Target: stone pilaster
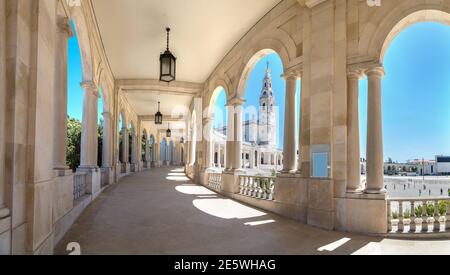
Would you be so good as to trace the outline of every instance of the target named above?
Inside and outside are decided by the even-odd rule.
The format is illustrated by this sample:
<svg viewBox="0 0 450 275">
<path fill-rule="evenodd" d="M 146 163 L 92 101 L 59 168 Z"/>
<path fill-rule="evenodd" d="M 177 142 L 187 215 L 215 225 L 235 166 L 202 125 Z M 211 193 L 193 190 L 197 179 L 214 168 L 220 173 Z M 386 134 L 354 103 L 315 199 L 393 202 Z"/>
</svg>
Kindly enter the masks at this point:
<svg viewBox="0 0 450 275">
<path fill-rule="evenodd" d="M 129 154 L 128 147 L 128 131 L 127 127 L 123 127 L 122 130 L 122 156 L 121 160 L 123 164 L 129 163 L 128 162 L 129 159 L 128 154 Z"/>
<path fill-rule="evenodd" d="M 102 115 L 103 117 L 104 125 L 103 132 L 102 153 L 102 167 L 105 168 L 110 168 L 112 165 L 111 161 L 112 159 L 112 134 L 112 114 L 108 112 L 104 112 Z"/>
<path fill-rule="evenodd" d="M 73 34 L 70 23 L 68 18 L 60 18 L 57 24 L 56 43 L 55 64 L 54 95 L 53 93 L 54 107 L 54 132 L 53 147 L 54 169 L 58 170 L 60 174 L 64 174 L 69 168 L 66 163 L 67 137 L 67 79 L 68 57 L 68 40 Z"/>
</svg>

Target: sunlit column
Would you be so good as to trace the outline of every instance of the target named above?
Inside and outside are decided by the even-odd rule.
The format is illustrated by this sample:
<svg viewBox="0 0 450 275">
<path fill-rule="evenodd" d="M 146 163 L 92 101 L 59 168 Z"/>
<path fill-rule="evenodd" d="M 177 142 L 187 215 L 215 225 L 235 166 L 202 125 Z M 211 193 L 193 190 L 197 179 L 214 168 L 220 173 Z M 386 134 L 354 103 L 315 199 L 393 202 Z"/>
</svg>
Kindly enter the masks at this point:
<svg viewBox="0 0 450 275">
<path fill-rule="evenodd" d="M 128 138 L 128 129 L 125 127 L 123 127 L 122 130 L 122 163 L 128 163 L 128 152 L 127 148 Z"/>
<path fill-rule="evenodd" d="M 234 109 L 234 133 L 235 131 L 234 140 L 235 140 L 233 150 L 234 148 L 233 154 L 234 152 L 234 162 L 231 169 L 236 170 L 242 168 L 243 161 L 242 158 L 242 122 L 242 113 L 243 109 L 242 105 L 236 105 Z"/>
<path fill-rule="evenodd" d="M 103 118 L 103 132 L 102 153 L 102 167 L 105 168 L 111 167 L 111 159 L 112 153 L 111 155 L 112 143 L 112 114 L 108 112 L 105 112 L 102 114 Z"/>
<path fill-rule="evenodd" d="M 205 138 L 207 150 L 206 155 L 206 167 L 209 168 L 214 167 L 214 150 L 213 129 L 214 118 L 210 117 L 205 119 L 204 124 L 206 128 L 205 130 L 206 136 Z"/>
<path fill-rule="evenodd" d="M 69 169 L 66 163 L 67 137 L 67 79 L 68 57 L 68 40 L 73 34 L 70 23 L 68 18 L 60 18 L 57 25 L 56 44 L 55 73 L 55 81 L 53 98 L 54 102 L 54 137 L 53 142 L 54 152 L 54 168 L 58 170 L 65 170 Z"/>
<path fill-rule="evenodd" d="M 360 142 L 359 119 L 359 80 L 361 77 L 361 71 L 352 71 L 348 73 L 348 119 L 347 132 L 348 137 L 347 148 L 347 161 L 348 165 L 347 172 L 347 193 L 355 193 L 360 191 L 360 186 L 361 182 L 360 177 L 361 174 L 360 169 Z"/>
<path fill-rule="evenodd" d="M 225 163 L 225 169 L 228 170 L 232 170 L 233 166 L 234 144 L 234 123 L 235 125 L 234 118 L 234 106 L 230 105 L 227 105 L 227 126 L 226 130 L 227 138 L 225 150 L 226 150 Z"/>
<path fill-rule="evenodd" d="M 150 162 L 150 141 L 146 139 L 145 142 L 146 142 L 145 151 L 145 160 L 147 163 Z"/>
<path fill-rule="evenodd" d="M 296 125 L 295 126 L 296 118 L 295 120 L 296 112 L 296 103 L 295 99 L 296 95 L 298 74 L 290 73 L 285 76 L 286 81 L 285 116 L 284 139 L 284 148 L 285 160 L 283 168 L 283 173 L 295 173 L 297 168 L 296 131 L 295 133 Z"/>
<path fill-rule="evenodd" d="M 366 73 L 368 77 L 368 105 L 367 128 L 367 187 L 365 191 L 366 193 L 377 194 L 385 193 L 383 175 L 383 148 L 382 125 L 382 88 L 381 84 L 384 73 L 384 69 L 381 67 L 375 67 L 367 70 Z"/>
<path fill-rule="evenodd" d="M 83 82 L 81 85 L 84 91 L 82 125 L 81 148 L 81 153 L 80 168 L 97 168 L 98 136 L 97 124 L 98 116 L 98 90 L 96 85 L 92 82 Z"/>
<path fill-rule="evenodd" d="M 138 163 L 137 152 L 137 136 L 134 132 L 132 135 L 132 143 L 131 152 L 132 162 L 133 164 L 137 164 Z"/>
</svg>

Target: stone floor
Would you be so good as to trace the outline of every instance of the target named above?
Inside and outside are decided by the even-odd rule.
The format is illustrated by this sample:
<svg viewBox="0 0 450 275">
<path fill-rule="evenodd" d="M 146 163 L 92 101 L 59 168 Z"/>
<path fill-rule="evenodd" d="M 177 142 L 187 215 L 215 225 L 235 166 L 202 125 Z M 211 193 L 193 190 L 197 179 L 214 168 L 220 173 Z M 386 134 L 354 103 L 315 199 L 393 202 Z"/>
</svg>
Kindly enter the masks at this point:
<svg viewBox="0 0 450 275">
<path fill-rule="evenodd" d="M 217 254 L 221 255 L 236 254 L 399 254 L 450 254 L 450 241 L 415 241 L 393 240 L 320 230 L 277 215 L 264 212 L 223 197 L 203 187 L 194 185 L 183 175 L 182 170 L 173 168 L 159 168 L 122 178 L 120 183 L 109 188 L 94 202 L 85 211 L 57 247 L 56 254 L 67 254 L 66 247 L 69 242 L 79 242 L 82 254 L 194 254 Z"/>
</svg>

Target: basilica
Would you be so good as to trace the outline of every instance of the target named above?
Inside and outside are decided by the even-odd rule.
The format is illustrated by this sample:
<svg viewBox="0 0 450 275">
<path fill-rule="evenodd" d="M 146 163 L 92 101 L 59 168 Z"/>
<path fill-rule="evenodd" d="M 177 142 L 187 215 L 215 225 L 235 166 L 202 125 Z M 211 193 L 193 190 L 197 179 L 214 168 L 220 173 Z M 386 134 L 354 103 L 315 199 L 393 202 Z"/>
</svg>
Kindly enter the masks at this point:
<svg viewBox="0 0 450 275">
<path fill-rule="evenodd" d="M 280 171 L 282 168 L 282 157 L 283 151 L 277 147 L 277 108 L 275 100 L 275 93 L 272 84 L 272 77 L 270 73 L 269 63 L 264 77 L 259 99 L 259 108 L 256 113 L 252 111 L 252 107 L 245 111 L 252 119 L 243 121 L 242 126 L 243 131 L 242 156 L 242 168 L 254 169 L 260 171 Z M 227 132 L 227 127 L 218 127 L 214 129 L 214 141 L 215 145 L 214 158 L 214 162 L 215 166 L 221 168 L 225 155 L 221 149 L 225 147 Z"/>
</svg>

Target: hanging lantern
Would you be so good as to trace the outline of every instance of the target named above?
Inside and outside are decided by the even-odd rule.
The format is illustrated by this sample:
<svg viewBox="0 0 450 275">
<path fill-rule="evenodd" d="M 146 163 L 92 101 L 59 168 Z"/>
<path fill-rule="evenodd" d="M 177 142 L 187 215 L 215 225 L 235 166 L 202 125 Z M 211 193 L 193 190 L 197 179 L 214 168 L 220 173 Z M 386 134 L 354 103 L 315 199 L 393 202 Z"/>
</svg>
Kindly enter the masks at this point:
<svg viewBox="0 0 450 275">
<path fill-rule="evenodd" d="M 172 137 L 171 136 L 170 123 L 169 125 L 168 123 L 168 128 L 166 132 L 166 137 L 168 138 Z"/>
<path fill-rule="evenodd" d="M 166 28 L 167 34 L 167 46 L 166 51 L 162 54 L 160 56 L 160 81 L 162 81 L 170 83 L 170 82 L 175 80 L 176 74 L 176 58 L 171 52 L 169 49 L 169 36 L 170 28 Z"/>
<path fill-rule="evenodd" d="M 161 125 L 163 122 L 163 116 L 161 112 L 160 111 L 160 102 L 158 102 L 158 111 L 155 115 L 155 124 L 157 125 Z"/>
<path fill-rule="evenodd" d="M 180 143 L 183 144 L 184 144 L 184 140 L 183 136 L 180 140 Z"/>
</svg>

